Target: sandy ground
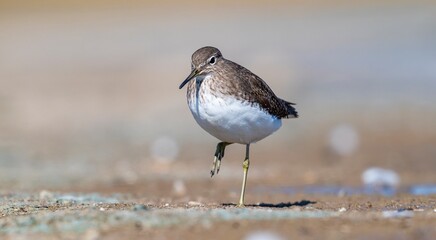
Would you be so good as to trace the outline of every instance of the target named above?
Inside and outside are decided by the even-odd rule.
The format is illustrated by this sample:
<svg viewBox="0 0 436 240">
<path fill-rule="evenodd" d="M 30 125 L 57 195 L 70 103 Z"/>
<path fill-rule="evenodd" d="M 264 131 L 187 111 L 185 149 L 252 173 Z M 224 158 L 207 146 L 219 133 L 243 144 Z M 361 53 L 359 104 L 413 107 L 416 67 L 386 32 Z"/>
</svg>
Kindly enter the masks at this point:
<svg viewBox="0 0 436 240">
<path fill-rule="evenodd" d="M 1 193 L 1 201 L 0 236 L 12 239 L 21 237 L 36 239 L 117 239 L 121 238 L 170 239 L 310 239 L 433 239 L 436 235 L 436 199 L 432 196 L 415 196 L 408 194 L 400 194 L 390 197 L 385 197 L 378 195 L 343 195 L 298 193 L 293 195 L 278 192 L 270 193 L 248 190 L 247 195 L 247 208 L 239 208 L 234 205 L 239 197 L 233 181 L 222 180 L 217 184 L 213 184 L 209 181 L 188 181 L 184 183 L 186 189 L 175 191 L 175 184 L 170 181 L 161 180 L 138 184 L 118 184 L 110 186 L 97 186 L 71 193 L 44 191 L 29 193 Z M 262 182 L 252 181 L 249 186 L 262 185 Z"/>
</svg>

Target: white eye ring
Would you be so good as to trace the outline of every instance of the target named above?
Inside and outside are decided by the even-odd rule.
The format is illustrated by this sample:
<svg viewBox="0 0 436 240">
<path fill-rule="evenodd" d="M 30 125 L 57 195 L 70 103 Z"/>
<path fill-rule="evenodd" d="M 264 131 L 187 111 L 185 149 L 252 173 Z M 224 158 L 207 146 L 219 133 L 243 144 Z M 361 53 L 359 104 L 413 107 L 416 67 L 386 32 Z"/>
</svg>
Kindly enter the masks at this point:
<svg viewBox="0 0 436 240">
<path fill-rule="evenodd" d="M 210 65 L 214 65 L 216 62 L 216 58 L 217 57 L 213 56 L 209 58 L 208 62 Z"/>
</svg>

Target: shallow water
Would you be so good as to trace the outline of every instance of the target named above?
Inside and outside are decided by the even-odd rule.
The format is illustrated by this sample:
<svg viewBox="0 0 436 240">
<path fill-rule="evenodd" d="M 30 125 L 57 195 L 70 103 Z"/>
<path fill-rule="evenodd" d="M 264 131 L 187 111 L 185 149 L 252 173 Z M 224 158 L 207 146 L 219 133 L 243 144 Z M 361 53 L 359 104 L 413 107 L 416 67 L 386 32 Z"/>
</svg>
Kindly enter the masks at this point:
<svg viewBox="0 0 436 240">
<path fill-rule="evenodd" d="M 378 187 L 365 186 L 359 187 L 344 186 L 332 185 L 320 185 L 304 186 L 294 187 L 296 186 L 288 187 L 273 188 L 267 187 L 258 187 L 253 191 L 276 193 L 283 193 L 291 195 L 298 194 L 310 194 L 333 195 L 372 195 L 393 196 L 397 194 L 427 195 L 432 195 L 436 194 L 436 184 L 418 184 L 410 186 L 406 187 L 403 187 L 396 189 L 392 187 L 388 187 L 384 186 Z"/>
</svg>

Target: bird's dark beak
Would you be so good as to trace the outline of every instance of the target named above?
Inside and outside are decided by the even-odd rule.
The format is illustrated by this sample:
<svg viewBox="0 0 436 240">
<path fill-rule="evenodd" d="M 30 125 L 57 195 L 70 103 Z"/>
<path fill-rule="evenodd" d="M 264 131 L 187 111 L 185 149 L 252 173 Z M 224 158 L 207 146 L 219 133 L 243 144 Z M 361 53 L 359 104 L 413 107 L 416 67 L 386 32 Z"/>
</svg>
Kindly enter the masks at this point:
<svg viewBox="0 0 436 240">
<path fill-rule="evenodd" d="M 185 85 L 191 80 L 196 77 L 199 73 L 199 70 L 195 68 L 194 68 L 188 77 L 183 81 L 179 87 L 179 89 L 182 89 L 184 86 Z"/>
</svg>

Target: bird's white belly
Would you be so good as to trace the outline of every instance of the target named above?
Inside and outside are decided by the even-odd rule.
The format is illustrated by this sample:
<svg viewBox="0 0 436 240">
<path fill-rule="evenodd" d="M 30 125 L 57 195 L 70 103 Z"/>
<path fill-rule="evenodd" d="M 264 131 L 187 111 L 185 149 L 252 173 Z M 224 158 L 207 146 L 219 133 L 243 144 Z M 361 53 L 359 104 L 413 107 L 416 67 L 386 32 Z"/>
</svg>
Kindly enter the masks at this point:
<svg viewBox="0 0 436 240">
<path fill-rule="evenodd" d="M 258 107 L 247 102 L 243 102 L 233 97 L 229 96 L 217 97 L 210 94 L 204 94 L 204 99 L 199 100 L 195 97 L 188 102 L 190 109 L 195 119 L 200 126 L 209 133 L 220 140 L 225 142 L 247 144 L 256 142 L 270 135 L 281 127 L 281 120 L 269 114 Z"/>
</svg>

